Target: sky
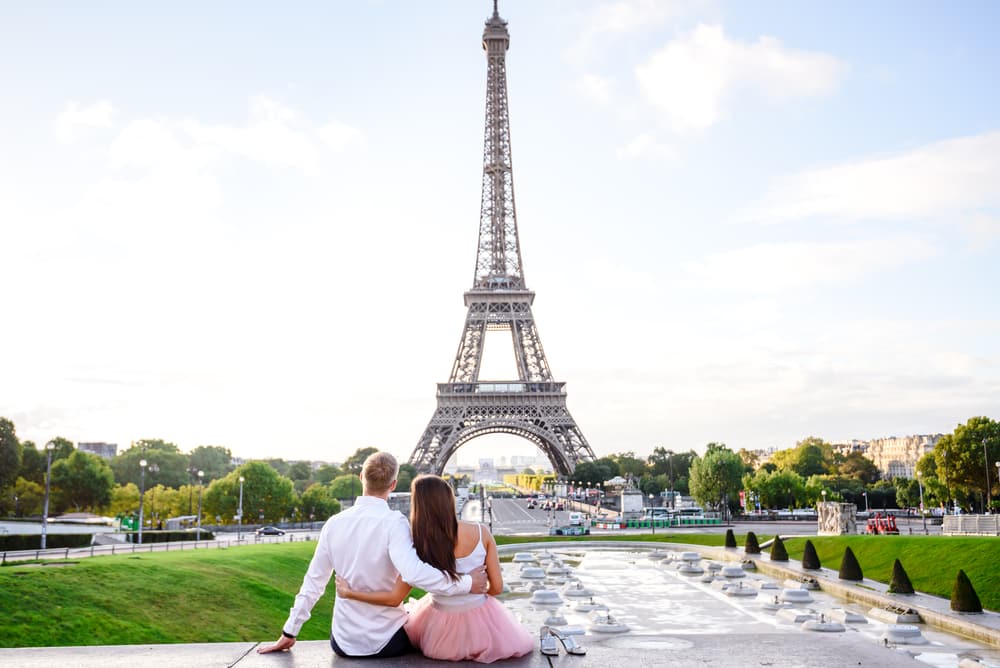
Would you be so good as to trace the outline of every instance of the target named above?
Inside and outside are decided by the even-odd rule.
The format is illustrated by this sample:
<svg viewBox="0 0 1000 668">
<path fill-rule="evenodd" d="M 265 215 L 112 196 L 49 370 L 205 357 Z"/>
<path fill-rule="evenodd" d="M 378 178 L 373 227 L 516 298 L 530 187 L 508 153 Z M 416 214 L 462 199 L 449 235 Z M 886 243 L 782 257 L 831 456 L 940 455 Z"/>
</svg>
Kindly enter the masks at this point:
<svg viewBox="0 0 1000 668">
<path fill-rule="evenodd" d="M 21 440 L 130 441 L 160 437 L 186 450 L 221 444 L 238 456 L 337 461 L 369 445 L 408 458 L 435 408 L 435 383 L 447 381 L 466 316 L 462 293 L 472 287 L 478 229 L 486 73 L 480 39 L 490 0 L 356 0 L 339 2 L 97 3 L 44 2 L 0 4 L 0 415 L 13 421 Z M 606 0 L 499 0 L 512 37 L 507 62 L 515 193 L 526 283 L 538 294 L 532 309 L 553 375 L 567 384 L 568 406 L 597 456 L 628 451 L 645 457 L 656 447 L 702 451 L 709 441 L 740 448 L 788 447 L 810 435 L 832 441 L 947 432 L 976 414 L 1000 418 L 1000 109 L 998 3 Z M 459 459 L 537 452 L 526 440 L 497 436 L 478 438 L 459 451 Z M 504 378 L 506 351 L 490 340 L 489 372 Z"/>
</svg>

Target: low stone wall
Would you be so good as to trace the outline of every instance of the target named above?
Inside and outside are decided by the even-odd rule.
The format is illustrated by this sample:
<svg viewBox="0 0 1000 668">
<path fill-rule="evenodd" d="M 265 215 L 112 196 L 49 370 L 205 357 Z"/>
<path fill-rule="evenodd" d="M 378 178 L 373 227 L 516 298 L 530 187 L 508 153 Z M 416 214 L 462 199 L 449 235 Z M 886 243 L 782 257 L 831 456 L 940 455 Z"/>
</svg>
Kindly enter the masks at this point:
<svg viewBox="0 0 1000 668">
<path fill-rule="evenodd" d="M 1000 536 L 1000 515 L 951 515 L 943 517 L 942 530 L 942 535 L 975 535 Z"/>
</svg>

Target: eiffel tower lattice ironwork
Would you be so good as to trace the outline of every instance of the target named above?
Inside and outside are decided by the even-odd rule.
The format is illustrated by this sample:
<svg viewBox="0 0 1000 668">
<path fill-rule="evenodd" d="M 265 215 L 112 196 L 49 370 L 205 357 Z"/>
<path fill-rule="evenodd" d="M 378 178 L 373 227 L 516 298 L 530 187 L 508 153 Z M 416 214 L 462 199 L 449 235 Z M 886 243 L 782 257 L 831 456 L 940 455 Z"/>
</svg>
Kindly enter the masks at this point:
<svg viewBox="0 0 1000 668">
<path fill-rule="evenodd" d="M 546 454 L 559 476 L 570 476 L 579 461 L 594 460 L 594 454 L 567 407 L 565 383 L 554 381 L 545 356 L 531 310 L 535 294 L 525 287 L 514 200 L 505 57 L 510 42 L 506 22 L 499 16 L 495 0 L 493 15 L 486 22 L 482 41 L 487 60 L 486 122 L 479 239 L 473 288 L 464 294 L 468 315 L 449 381 L 437 385 L 437 409 L 408 461 L 420 472 L 441 473 L 451 456 L 466 442 L 483 434 L 502 433 L 520 436 L 534 443 Z M 510 331 L 518 378 L 511 381 L 486 382 L 479 379 L 487 331 Z"/>
</svg>

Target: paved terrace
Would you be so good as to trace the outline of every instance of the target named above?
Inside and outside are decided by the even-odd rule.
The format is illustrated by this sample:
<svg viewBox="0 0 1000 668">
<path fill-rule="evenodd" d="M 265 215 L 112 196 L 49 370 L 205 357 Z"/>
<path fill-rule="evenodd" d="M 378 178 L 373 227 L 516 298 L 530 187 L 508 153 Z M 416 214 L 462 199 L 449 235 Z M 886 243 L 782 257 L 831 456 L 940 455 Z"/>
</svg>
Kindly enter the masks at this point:
<svg viewBox="0 0 1000 668">
<path fill-rule="evenodd" d="M 621 635 L 577 637 L 589 652 L 584 657 L 562 654 L 551 659 L 536 651 L 531 655 L 499 664 L 518 667 L 589 666 L 737 666 L 828 667 L 849 666 L 910 667 L 936 665 L 925 646 L 886 647 L 853 633 L 804 633 L 793 627 L 776 628 L 748 618 L 732 625 L 719 616 L 717 628 L 703 622 L 673 619 L 661 625 L 646 623 L 643 630 Z M 336 658 L 326 641 L 298 642 L 290 653 L 259 655 L 255 649 L 274 640 L 269 638 L 254 642 L 207 644 L 0 649 L 0 665 L 22 668 L 60 667 L 103 668 L 146 666 L 198 667 L 203 666 L 237 666 L 241 668 L 292 668 L 318 666 L 446 666 L 455 664 L 430 660 L 418 655 L 390 660 L 352 660 Z M 865 606 L 900 605 L 917 610 L 929 624 L 992 645 L 996 651 L 970 645 L 958 654 L 962 667 L 1000 666 L 1000 614 L 960 615 L 951 612 L 947 600 L 920 594 L 905 597 L 885 594 L 885 585 L 869 580 L 859 584 L 841 582 L 833 570 L 803 571 L 798 562 L 772 563 L 765 555 L 754 559 L 760 572 L 778 579 L 807 575 L 816 579 L 823 590 Z M 701 552 L 704 557 L 723 561 L 739 561 L 746 557 L 742 550 L 656 543 L 643 547 Z M 578 550 L 589 545 L 585 543 L 562 543 L 563 548 Z M 528 550 L 532 545 L 505 546 L 507 552 Z M 643 609 L 642 602 L 629 598 L 630 608 Z M 537 546 L 554 551 L 560 544 L 542 543 Z M 593 543 L 594 547 L 608 548 L 608 543 Z M 953 653 L 950 663 L 940 665 L 956 665 Z M 691 597 L 700 596 L 693 586 Z"/>
</svg>

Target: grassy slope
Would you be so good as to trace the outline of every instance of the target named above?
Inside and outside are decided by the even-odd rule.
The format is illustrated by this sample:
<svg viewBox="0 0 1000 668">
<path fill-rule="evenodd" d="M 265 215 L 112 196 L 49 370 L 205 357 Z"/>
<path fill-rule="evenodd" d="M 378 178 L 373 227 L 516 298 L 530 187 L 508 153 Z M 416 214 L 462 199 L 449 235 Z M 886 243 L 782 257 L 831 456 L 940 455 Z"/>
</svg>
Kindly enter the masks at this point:
<svg viewBox="0 0 1000 668">
<path fill-rule="evenodd" d="M 250 546 L 234 549 L 128 555 L 88 558 L 67 566 L 9 566 L 0 570 L 0 647 L 272 640 L 277 638 L 316 544 L 307 542 Z M 327 639 L 334 596 L 331 589 L 314 607 L 314 615 L 300 633 L 303 639 Z"/>
<path fill-rule="evenodd" d="M 962 568 L 969 577 L 985 608 L 1000 611 L 1000 571 L 996 566 L 1000 561 L 1000 538 L 922 536 L 861 536 L 810 537 L 824 567 L 838 569 L 846 546 L 850 546 L 861 566 L 865 577 L 888 583 L 891 578 L 893 561 L 898 557 L 916 590 L 949 598 L 957 571 Z M 785 542 L 790 558 L 801 559 L 806 538 L 788 538 Z"/>
<path fill-rule="evenodd" d="M 67 566 L 8 566 L 0 569 L 0 647 L 118 644 L 265 641 L 276 638 L 311 558 L 315 542 L 254 545 L 240 548 L 88 558 Z M 888 581 L 893 560 L 900 557 L 916 589 L 948 597 L 957 569 L 965 569 L 987 609 L 1000 610 L 1000 572 L 993 566 L 1000 561 L 1000 539 L 910 536 L 889 536 L 811 537 L 823 564 L 837 568 L 845 546 L 851 544 L 867 577 Z M 498 543 L 512 544 L 550 540 L 655 541 L 723 545 L 722 534 L 657 535 L 562 538 L 532 537 L 498 537 Z M 299 637 L 312 640 L 328 638 L 334 596 L 331 587 L 317 605 Z M 805 537 L 785 541 L 791 558 L 801 558 Z M 771 536 L 759 535 L 761 543 Z"/>
</svg>

